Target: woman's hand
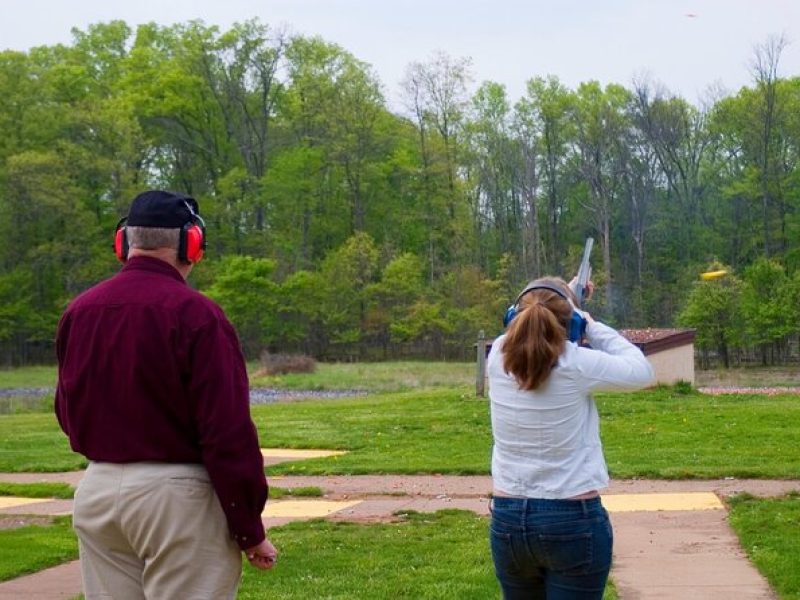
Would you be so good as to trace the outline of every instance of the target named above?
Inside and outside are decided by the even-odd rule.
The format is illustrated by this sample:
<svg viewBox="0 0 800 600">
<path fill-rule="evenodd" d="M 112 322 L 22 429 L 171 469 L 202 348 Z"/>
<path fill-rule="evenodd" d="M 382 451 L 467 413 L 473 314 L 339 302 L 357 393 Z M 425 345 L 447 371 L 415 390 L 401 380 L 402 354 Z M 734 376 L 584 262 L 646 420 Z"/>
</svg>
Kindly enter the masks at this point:
<svg viewBox="0 0 800 600">
<path fill-rule="evenodd" d="M 593 281 L 589 280 L 584 290 L 584 297 L 583 302 L 588 302 L 591 298 L 594 292 L 595 288 Z"/>
<path fill-rule="evenodd" d="M 590 300 L 593 294 L 595 289 L 595 285 L 593 281 L 589 280 L 586 285 L 582 292 L 583 297 L 576 300 L 582 304 Z M 569 282 L 568 287 L 572 290 L 577 284 L 577 275 Z"/>
</svg>

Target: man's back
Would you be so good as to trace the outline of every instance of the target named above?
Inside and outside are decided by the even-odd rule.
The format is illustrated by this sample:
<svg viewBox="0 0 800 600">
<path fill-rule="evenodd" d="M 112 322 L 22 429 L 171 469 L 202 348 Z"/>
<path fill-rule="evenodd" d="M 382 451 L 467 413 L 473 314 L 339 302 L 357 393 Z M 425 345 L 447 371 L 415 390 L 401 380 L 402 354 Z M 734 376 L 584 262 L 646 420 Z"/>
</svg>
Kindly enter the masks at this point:
<svg viewBox="0 0 800 600">
<path fill-rule="evenodd" d="M 189 287 L 171 266 L 156 259 L 142 257 L 129 261 L 120 273 L 79 296 L 65 312 L 60 326 L 58 351 L 61 364 L 57 401 L 59 419 L 69 434 L 74 449 L 93 460 L 124 462 L 151 460 L 170 462 L 202 462 L 189 391 L 197 358 L 193 352 L 196 339 L 207 328 L 229 328 L 221 313 L 213 303 Z"/>
<path fill-rule="evenodd" d="M 261 517 L 268 491 L 256 429 L 250 417 L 247 373 L 236 333 L 219 307 L 184 283 L 206 246 L 205 226 L 194 198 L 178 193 L 152 189 L 137 196 L 115 231 L 115 254 L 125 264 L 121 272 L 76 298 L 61 317 L 56 340 L 59 373 L 54 412 L 73 449 L 91 461 L 75 495 L 73 523 L 79 539 L 85 597 L 234 598 L 241 569 L 241 549 L 258 569 L 273 567 L 277 553 L 266 537 Z"/>
</svg>

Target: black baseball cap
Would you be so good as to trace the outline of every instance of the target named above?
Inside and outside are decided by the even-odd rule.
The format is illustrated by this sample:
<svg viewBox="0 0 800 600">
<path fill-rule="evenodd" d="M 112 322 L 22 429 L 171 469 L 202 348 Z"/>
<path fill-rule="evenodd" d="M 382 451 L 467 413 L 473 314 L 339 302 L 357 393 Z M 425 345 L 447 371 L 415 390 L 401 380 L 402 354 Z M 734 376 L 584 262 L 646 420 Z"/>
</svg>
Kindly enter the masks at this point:
<svg viewBox="0 0 800 600">
<path fill-rule="evenodd" d="M 199 207 L 197 201 L 192 197 L 179 193 L 160 190 L 151 190 L 139 194 L 132 202 L 125 225 L 158 228 L 181 228 L 186 224 L 194 221 L 199 214 Z"/>
</svg>

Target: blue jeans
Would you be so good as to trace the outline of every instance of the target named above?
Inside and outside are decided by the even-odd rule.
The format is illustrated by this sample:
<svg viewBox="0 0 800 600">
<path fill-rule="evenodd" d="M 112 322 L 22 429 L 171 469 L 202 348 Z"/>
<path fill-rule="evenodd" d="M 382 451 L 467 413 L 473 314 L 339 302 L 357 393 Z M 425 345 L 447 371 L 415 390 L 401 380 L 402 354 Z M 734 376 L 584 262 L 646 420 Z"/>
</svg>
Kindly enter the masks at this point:
<svg viewBox="0 0 800 600">
<path fill-rule="evenodd" d="M 493 501 L 490 534 L 491 549 L 496 575 L 506 600 L 531 599 L 564 600 L 589 600 L 602 598 L 611 565 L 613 537 L 610 521 L 599 497 L 587 500 L 556 500 L 495 497 Z"/>
</svg>

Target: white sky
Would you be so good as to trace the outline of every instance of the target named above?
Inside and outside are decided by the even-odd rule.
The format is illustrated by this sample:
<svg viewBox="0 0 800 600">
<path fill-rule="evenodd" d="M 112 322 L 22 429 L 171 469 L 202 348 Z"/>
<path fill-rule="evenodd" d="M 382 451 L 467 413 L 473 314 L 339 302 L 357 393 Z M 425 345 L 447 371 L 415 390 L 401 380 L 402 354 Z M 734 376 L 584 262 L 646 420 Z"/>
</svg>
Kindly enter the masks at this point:
<svg viewBox="0 0 800 600">
<path fill-rule="evenodd" d="M 226 30 L 232 23 L 255 17 L 272 26 L 287 26 L 291 32 L 318 35 L 341 46 L 374 67 L 384 85 L 387 97 L 394 106 L 405 67 L 412 61 L 426 60 L 437 49 L 456 57 L 471 56 L 476 85 L 485 79 L 505 84 L 513 102 L 524 93 L 526 80 L 534 76 L 554 74 L 570 87 L 591 79 L 630 85 L 633 78 L 645 73 L 695 103 L 710 85 L 721 86 L 730 93 L 751 82 L 749 67 L 755 45 L 764 43 L 770 35 L 784 35 L 791 44 L 784 50 L 779 71 L 781 76 L 800 75 L 800 0 L 259 0 L 0 0 L 0 49 L 26 50 L 32 46 L 71 42 L 71 27 L 85 29 L 88 24 L 121 18 L 131 25 L 152 21 L 165 25 L 197 18 Z"/>
</svg>

